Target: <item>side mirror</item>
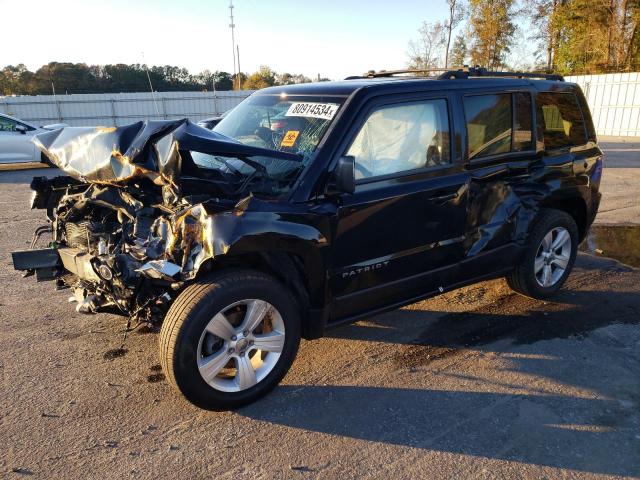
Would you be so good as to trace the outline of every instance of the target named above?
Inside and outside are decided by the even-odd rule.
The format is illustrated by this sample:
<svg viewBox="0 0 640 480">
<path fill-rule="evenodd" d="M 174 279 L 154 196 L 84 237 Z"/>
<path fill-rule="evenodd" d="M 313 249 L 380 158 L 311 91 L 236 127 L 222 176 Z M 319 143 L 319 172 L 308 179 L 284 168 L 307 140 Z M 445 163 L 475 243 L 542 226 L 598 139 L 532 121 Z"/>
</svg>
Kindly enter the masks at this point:
<svg viewBox="0 0 640 480">
<path fill-rule="evenodd" d="M 347 193 L 352 194 L 355 190 L 355 158 L 352 156 L 341 156 L 328 184 L 327 193 L 329 195 L 334 195 L 342 193 Z"/>
<path fill-rule="evenodd" d="M 27 129 L 25 126 L 18 124 L 14 126 L 15 131 L 19 132 L 26 135 Z"/>
</svg>

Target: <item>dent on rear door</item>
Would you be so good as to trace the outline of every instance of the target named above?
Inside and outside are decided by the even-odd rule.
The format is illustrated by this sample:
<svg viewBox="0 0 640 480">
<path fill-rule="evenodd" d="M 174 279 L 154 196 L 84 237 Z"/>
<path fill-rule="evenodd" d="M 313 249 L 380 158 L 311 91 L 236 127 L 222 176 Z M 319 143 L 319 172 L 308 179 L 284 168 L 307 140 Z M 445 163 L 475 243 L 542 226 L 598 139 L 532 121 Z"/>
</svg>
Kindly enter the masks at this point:
<svg viewBox="0 0 640 480">
<path fill-rule="evenodd" d="M 519 234 L 518 229 L 523 230 L 523 225 L 528 225 L 534 213 L 531 196 L 539 196 L 542 192 L 528 181 L 528 175 L 520 176 L 516 178 L 508 178 L 508 168 L 504 165 L 497 168 L 487 168 L 473 172 L 470 187 L 467 227 L 467 235 L 465 241 L 465 251 L 467 257 L 472 257 L 503 245 L 517 239 Z"/>
</svg>

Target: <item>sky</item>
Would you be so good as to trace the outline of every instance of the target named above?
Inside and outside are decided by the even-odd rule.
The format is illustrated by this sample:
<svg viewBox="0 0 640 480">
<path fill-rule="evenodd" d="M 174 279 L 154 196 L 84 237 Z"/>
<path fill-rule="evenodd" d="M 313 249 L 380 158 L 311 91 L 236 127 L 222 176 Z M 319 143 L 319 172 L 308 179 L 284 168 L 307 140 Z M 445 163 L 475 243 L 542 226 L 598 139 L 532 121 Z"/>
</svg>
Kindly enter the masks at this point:
<svg viewBox="0 0 640 480">
<path fill-rule="evenodd" d="M 173 65 L 186 68 L 192 73 L 210 70 L 233 71 L 233 63 L 228 0 L 32 0 L 26 1 L 0 0 L 0 10 L 3 14 L 2 29 L 4 47 L 0 51 L 0 67 L 23 63 L 32 71 L 51 61 L 96 64 L 121 63 L 146 63 L 150 65 Z M 254 72 L 262 65 L 267 65 L 278 72 L 301 73 L 313 78 L 317 76 L 339 79 L 371 70 L 402 68 L 406 66 L 408 41 L 415 37 L 422 21 L 445 20 L 447 12 L 445 0 L 265 0 L 234 0 L 236 42 L 240 49 L 240 64 L 243 72 Z"/>
</svg>

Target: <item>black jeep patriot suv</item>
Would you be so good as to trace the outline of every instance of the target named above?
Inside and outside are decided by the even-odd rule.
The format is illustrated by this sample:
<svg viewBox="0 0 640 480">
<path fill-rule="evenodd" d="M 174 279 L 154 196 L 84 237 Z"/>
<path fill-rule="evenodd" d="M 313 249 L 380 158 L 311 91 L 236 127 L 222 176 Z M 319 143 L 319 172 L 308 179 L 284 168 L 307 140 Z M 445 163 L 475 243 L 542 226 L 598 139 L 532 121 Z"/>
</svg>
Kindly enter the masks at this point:
<svg viewBox="0 0 640 480">
<path fill-rule="evenodd" d="M 267 88 L 252 94 L 210 131 L 184 120 L 140 122 L 122 127 L 65 128 L 39 135 L 35 141 L 48 161 L 67 175 L 34 178 L 32 207 L 47 209 L 48 223 L 36 231 L 31 250 L 13 253 L 14 267 L 43 280 L 55 280 L 58 289 L 70 289 L 78 312 L 110 311 L 129 317 L 129 321 L 161 324 L 159 352 L 163 370 L 172 384 L 193 404 L 208 409 L 232 408 L 256 400 L 280 382 L 295 358 L 300 338 L 319 338 L 327 327 L 391 309 L 480 280 L 504 276 L 516 292 L 540 299 L 558 291 L 571 271 L 578 248 L 598 210 L 602 158 L 586 102 L 578 86 L 555 76 L 466 69 L 446 72 L 435 78 L 398 76 L 395 72 L 372 73 L 343 81 Z M 33 249 L 39 236 L 49 231 L 53 237 L 47 248 Z"/>
</svg>

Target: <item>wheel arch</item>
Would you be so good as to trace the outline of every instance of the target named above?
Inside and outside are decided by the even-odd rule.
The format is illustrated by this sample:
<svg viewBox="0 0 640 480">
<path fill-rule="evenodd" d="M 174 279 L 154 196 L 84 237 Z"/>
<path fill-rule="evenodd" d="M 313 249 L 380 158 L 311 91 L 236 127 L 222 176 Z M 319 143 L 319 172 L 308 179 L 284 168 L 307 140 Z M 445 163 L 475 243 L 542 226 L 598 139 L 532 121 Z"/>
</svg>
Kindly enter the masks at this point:
<svg viewBox="0 0 640 480">
<path fill-rule="evenodd" d="M 579 244 L 585 238 L 589 227 L 588 223 L 587 204 L 584 198 L 577 195 L 569 197 L 552 199 L 542 204 L 543 208 L 553 208 L 564 212 L 570 215 L 574 220 L 578 228 L 579 238 Z"/>
<path fill-rule="evenodd" d="M 290 291 L 297 304 L 297 308 L 300 313 L 302 333 L 303 338 L 310 339 L 321 337 L 324 330 L 323 315 L 317 313 L 323 310 L 323 298 L 324 292 L 317 290 L 319 286 L 314 284 L 304 258 L 295 252 L 274 250 L 266 250 L 222 255 L 209 260 L 198 270 L 197 280 L 213 273 L 234 269 L 253 269 L 274 277 L 285 285 Z"/>
</svg>

